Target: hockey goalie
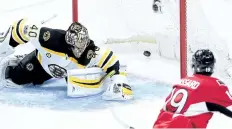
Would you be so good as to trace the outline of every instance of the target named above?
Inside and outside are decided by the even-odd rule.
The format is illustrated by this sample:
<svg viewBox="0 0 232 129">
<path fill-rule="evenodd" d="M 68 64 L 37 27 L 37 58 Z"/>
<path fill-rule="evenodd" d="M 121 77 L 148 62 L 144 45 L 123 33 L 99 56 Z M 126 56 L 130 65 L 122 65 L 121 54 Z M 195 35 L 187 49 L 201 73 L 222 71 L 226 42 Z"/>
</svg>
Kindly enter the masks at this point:
<svg viewBox="0 0 232 129">
<path fill-rule="evenodd" d="M 0 65 L 0 87 L 22 87 L 36 85 L 41 85 L 46 81 L 52 78 L 62 79 L 66 79 L 67 89 L 67 95 L 71 97 L 82 97 L 102 93 L 102 99 L 107 100 L 127 100 L 133 98 L 133 94 L 125 73 L 125 70 L 120 69 L 120 63 L 114 52 L 107 48 L 96 46 L 94 42 L 89 37 L 87 28 L 80 23 L 76 22 L 72 23 L 67 30 L 53 29 L 52 28 L 40 27 L 40 24 L 36 24 L 27 19 L 21 19 L 6 29 L 4 30 L 0 30 L 0 58 L 1 56 Z M 14 52 L 16 47 L 26 43 L 31 43 L 36 49 L 22 58 L 16 58 L 11 56 Z"/>
</svg>

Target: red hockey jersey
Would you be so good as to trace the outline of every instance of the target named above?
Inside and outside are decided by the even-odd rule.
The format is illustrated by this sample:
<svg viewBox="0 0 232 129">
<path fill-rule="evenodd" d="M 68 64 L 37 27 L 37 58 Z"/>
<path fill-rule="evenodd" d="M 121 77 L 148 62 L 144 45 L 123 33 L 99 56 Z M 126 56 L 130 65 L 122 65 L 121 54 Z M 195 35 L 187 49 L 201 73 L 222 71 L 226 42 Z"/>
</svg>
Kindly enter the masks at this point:
<svg viewBox="0 0 232 129">
<path fill-rule="evenodd" d="M 166 99 L 165 104 L 161 110 L 159 115 L 157 119 L 154 124 L 153 128 L 206 128 L 209 121 L 213 115 L 213 111 L 217 111 L 217 109 L 222 107 L 226 109 L 222 110 L 230 110 L 227 107 L 232 105 L 232 96 L 231 96 L 227 86 L 219 79 L 208 76 L 197 74 L 181 79 L 180 83 L 173 86 L 173 88 L 171 92 Z"/>
</svg>

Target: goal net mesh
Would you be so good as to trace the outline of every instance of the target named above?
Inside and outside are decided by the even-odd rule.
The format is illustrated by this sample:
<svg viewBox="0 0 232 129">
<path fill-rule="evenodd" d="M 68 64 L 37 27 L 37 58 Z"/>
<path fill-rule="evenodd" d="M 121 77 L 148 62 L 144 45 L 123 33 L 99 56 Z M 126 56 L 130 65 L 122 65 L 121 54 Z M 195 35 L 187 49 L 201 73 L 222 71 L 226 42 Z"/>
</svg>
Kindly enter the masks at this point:
<svg viewBox="0 0 232 129">
<path fill-rule="evenodd" d="M 123 48 L 117 51 L 128 53 L 132 50 L 132 46 L 137 46 L 136 52 L 137 51 L 142 53 L 144 50 L 148 50 L 154 55 L 158 55 L 165 58 L 180 61 L 180 53 L 185 53 L 180 51 L 180 25 L 180 0 L 160 0 L 161 12 L 155 12 L 152 8 L 154 0 L 78 0 L 78 21 L 82 22 L 89 29 L 90 37 L 96 41 L 100 40 L 107 44 L 116 45 L 121 44 Z M 190 66 L 192 54 L 198 49 L 203 48 L 208 48 L 213 51 L 216 56 L 217 60 L 216 64 L 215 75 L 222 77 L 220 78 L 231 80 L 226 70 L 231 67 L 230 61 L 231 57 L 231 49 L 232 19 L 226 14 L 232 12 L 232 0 L 223 0 L 219 2 L 216 0 L 186 0 L 185 6 L 186 8 L 186 32 L 182 33 L 186 35 L 186 40 L 187 54 L 185 55 L 187 59 L 186 63 L 186 67 L 181 69 L 186 69 L 189 76 L 192 72 Z M 14 21 L 24 17 L 35 19 L 39 21 L 43 21 L 55 16 L 55 20 L 48 21 L 44 26 L 46 26 L 63 29 L 67 29 L 72 21 L 72 0 L 22 0 L 18 1 L 14 0 L 8 0 L 0 5 L 0 10 L 1 22 L 11 23 Z"/>
<path fill-rule="evenodd" d="M 90 28 L 93 38 L 98 38 L 105 39 L 108 44 L 128 43 L 128 42 L 132 43 L 145 44 L 150 43 L 153 45 L 149 45 L 144 48 L 140 47 L 141 51 L 147 49 L 154 53 L 156 53 L 163 57 L 180 61 L 180 53 L 185 53 L 180 51 L 180 28 L 180 16 L 180 0 L 161 0 L 161 13 L 154 12 L 152 9 L 153 0 L 100 0 L 96 1 L 88 0 L 79 0 L 80 21 L 84 23 Z M 232 12 L 232 1 L 228 0 L 222 0 L 219 4 L 217 0 L 187 0 L 184 6 L 186 7 L 186 32 L 182 33 L 186 35 L 186 42 L 187 52 L 185 56 L 187 57 L 186 68 L 181 68 L 186 70 L 188 75 L 192 74 L 190 65 L 192 54 L 198 49 L 207 48 L 214 52 L 217 60 L 216 64 L 215 75 L 216 75 L 224 79 L 230 79 L 226 70 L 230 67 L 230 43 L 231 41 L 230 36 L 232 29 L 232 20 L 226 15 L 228 12 Z M 93 26 L 92 22 L 97 23 Z M 98 6 L 103 5 L 105 6 Z"/>
<path fill-rule="evenodd" d="M 223 0 L 218 3 L 216 0 L 187 0 L 186 5 L 186 19 L 187 23 L 186 30 L 187 40 L 186 44 L 187 48 L 187 68 L 188 74 L 191 74 L 191 56 L 197 49 L 206 48 L 210 49 L 214 54 L 216 56 L 216 60 L 215 75 L 220 78 L 226 81 L 230 81 L 230 77 L 228 75 L 227 69 L 231 67 L 230 57 L 231 41 L 230 37 L 231 31 L 231 20 L 225 14 L 232 11 L 230 8 L 232 7 L 232 1 L 227 0 Z"/>
</svg>

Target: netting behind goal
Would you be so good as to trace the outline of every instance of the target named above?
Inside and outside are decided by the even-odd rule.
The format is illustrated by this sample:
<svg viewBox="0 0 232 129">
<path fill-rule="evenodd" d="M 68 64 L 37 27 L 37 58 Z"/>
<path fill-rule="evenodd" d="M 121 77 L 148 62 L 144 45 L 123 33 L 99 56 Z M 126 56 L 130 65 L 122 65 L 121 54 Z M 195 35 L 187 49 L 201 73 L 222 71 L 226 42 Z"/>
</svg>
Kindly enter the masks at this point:
<svg viewBox="0 0 232 129">
<path fill-rule="evenodd" d="M 152 43 L 144 48 L 143 47 L 137 48 L 142 51 L 146 49 L 163 57 L 180 61 L 182 62 L 181 72 L 182 70 L 182 76 L 184 76 L 191 73 L 190 63 L 192 54 L 198 49 L 203 48 L 208 48 L 213 51 L 216 56 L 217 60 L 215 75 L 221 76 L 227 78 L 228 76 L 226 70 L 229 66 L 230 50 L 230 42 L 231 40 L 230 35 L 232 32 L 232 21 L 226 13 L 232 12 L 232 1 L 228 0 L 223 0 L 219 2 L 215 0 L 161 0 L 161 13 L 156 13 L 152 8 L 153 0 L 100 0 L 96 1 L 90 0 L 79 0 L 79 20 L 88 26 L 92 37 L 95 38 L 105 39 L 107 44 L 126 44 L 130 43 L 132 47 L 135 45 L 131 43 L 144 44 Z M 180 46 L 186 48 L 186 52 L 180 50 Z M 181 16 L 183 21 L 179 21 Z M 182 41 L 183 45 L 180 45 L 180 41 Z M 182 60 L 180 60 L 180 55 L 182 55 Z M 128 49 L 130 49 L 130 45 L 128 45 Z"/>
<path fill-rule="evenodd" d="M 210 49 L 215 54 L 216 58 L 216 63 L 215 76 L 222 78 L 227 81 L 232 81 L 228 74 L 227 69 L 231 67 L 231 49 L 232 47 L 231 42 L 231 38 L 232 27 L 231 23 L 232 19 L 225 14 L 232 12 L 232 0 L 223 0 L 219 2 L 215 0 L 163 0 L 163 6 L 166 6 L 166 10 L 165 13 L 169 13 L 172 15 L 172 19 L 176 20 L 174 27 L 176 27 L 177 33 L 169 31 L 167 33 L 168 35 L 173 34 L 177 37 L 175 41 L 170 42 L 171 44 L 175 44 L 175 50 L 176 59 L 180 60 L 181 68 L 181 76 L 183 77 L 187 75 L 191 75 L 192 73 L 191 66 L 191 62 L 192 56 L 195 51 L 199 49 L 206 48 Z M 164 42 L 160 42 L 161 44 Z"/>
<path fill-rule="evenodd" d="M 161 0 L 161 12 L 155 12 L 152 8 L 154 0 L 34 0 L 8 0 L 0 5 L 1 26 L 3 22 L 10 23 L 23 17 L 26 17 L 40 21 L 48 20 L 49 18 L 56 17 L 43 25 L 56 28 L 67 29 L 71 22 L 77 20 L 83 23 L 89 30 L 90 36 L 93 40 L 102 41 L 106 44 L 116 45 L 121 44 L 123 49 L 117 49 L 121 52 L 130 53 L 135 46 L 138 53 L 143 53 L 144 50 L 148 50 L 154 55 L 158 55 L 170 59 L 179 61 L 183 64 L 181 68 L 182 75 L 191 74 L 190 62 L 193 52 L 200 48 L 209 48 L 214 52 L 217 58 L 216 70 L 215 74 L 227 78 L 228 76 L 226 70 L 230 65 L 230 49 L 232 45 L 230 37 L 232 33 L 232 18 L 227 14 L 232 12 L 232 0 L 223 0 L 219 2 L 215 0 Z M 180 50 L 180 46 L 186 49 L 186 53 L 182 50 Z M 73 7 L 77 9 L 78 6 L 78 11 L 72 11 Z M 186 9 L 186 13 L 182 11 Z M 182 17 L 182 21 L 180 21 L 180 17 Z M 180 55 L 184 56 L 182 59 Z M 181 45 L 180 40 L 183 44 Z"/>
<path fill-rule="evenodd" d="M 227 0 L 223 0 L 218 3 L 217 1 L 213 0 L 198 0 L 190 1 L 192 0 L 187 0 L 185 5 L 181 5 L 186 7 L 186 34 L 187 38 L 186 42 L 187 52 L 187 73 L 190 74 L 191 72 L 191 66 L 190 68 L 191 58 L 192 54 L 198 49 L 203 48 L 207 48 L 214 52 L 216 56 L 216 64 L 215 75 L 225 79 L 229 79 L 227 71 L 228 68 L 231 67 L 230 63 L 231 38 L 230 38 L 232 26 L 231 23 L 232 19 L 228 17 L 227 13 L 232 12 L 232 1 Z"/>
</svg>

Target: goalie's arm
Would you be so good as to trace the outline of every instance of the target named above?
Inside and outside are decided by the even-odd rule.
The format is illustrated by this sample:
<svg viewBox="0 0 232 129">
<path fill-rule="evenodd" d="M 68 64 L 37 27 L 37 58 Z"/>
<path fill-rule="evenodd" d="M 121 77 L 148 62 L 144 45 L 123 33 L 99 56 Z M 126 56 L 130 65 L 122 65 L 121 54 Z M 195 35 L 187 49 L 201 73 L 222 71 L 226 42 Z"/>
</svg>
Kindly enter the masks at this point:
<svg viewBox="0 0 232 129">
<path fill-rule="evenodd" d="M 9 28 L 3 28 L 3 30 L 0 30 L 0 57 L 5 57 L 14 53 L 14 48 L 20 44 L 23 44 L 28 42 L 29 40 L 38 38 L 38 35 L 35 35 L 36 32 L 36 34 L 39 32 L 40 28 L 36 27 L 36 29 L 38 30 L 34 31 L 35 27 L 34 25 L 30 26 L 26 19 L 22 19 L 16 22 L 12 25 L 10 26 L 6 26 Z M 33 30 L 34 32 L 31 31 Z M 33 39 L 32 37 L 33 35 Z"/>
<path fill-rule="evenodd" d="M 13 28 L 12 29 L 10 43 L 9 41 L 10 46 L 15 47 L 21 44 L 24 44 L 29 42 L 30 41 L 31 41 L 33 45 L 39 44 L 39 34 L 41 29 L 40 24 L 35 23 L 26 19 L 22 19 L 18 21 L 17 21 L 13 24 Z"/>
<path fill-rule="evenodd" d="M 0 32 L 0 57 L 5 57 L 14 53 L 14 48 L 21 44 L 24 44 L 29 42 L 35 47 L 38 49 L 42 46 L 54 47 L 59 46 L 53 43 L 57 41 L 52 41 L 48 43 L 47 42 L 48 39 L 51 39 L 52 36 L 56 37 L 57 35 L 57 33 L 61 35 L 65 32 L 61 30 L 61 34 L 55 30 L 50 28 L 42 27 L 40 27 L 41 23 L 39 22 L 29 20 L 25 19 L 20 19 L 22 20 L 17 21 L 6 30 L 0 30 L 5 32 Z M 50 33 L 54 33 L 53 35 Z"/>
<path fill-rule="evenodd" d="M 99 51 L 97 51 L 96 57 L 95 59 L 94 57 L 95 61 L 94 65 L 102 69 L 103 71 L 104 72 L 108 74 L 113 71 L 116 73 L 114 74 L 119 74 L 120 64 L 118 59 L 114 52 L 112 51 L 108 48 L 101 47 Z"/>
</svg>

